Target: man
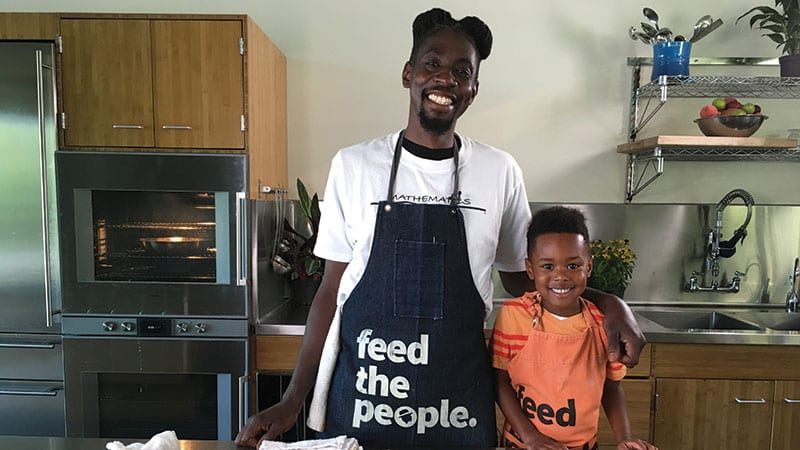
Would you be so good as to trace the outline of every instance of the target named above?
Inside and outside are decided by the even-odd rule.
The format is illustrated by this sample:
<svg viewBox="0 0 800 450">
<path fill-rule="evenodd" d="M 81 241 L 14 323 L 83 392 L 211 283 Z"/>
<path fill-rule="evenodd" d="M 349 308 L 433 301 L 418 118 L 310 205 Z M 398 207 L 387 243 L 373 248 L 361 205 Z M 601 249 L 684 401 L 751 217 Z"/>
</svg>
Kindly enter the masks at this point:
<svg viewBox="0 0 800 450">
<path fill-rule="evenodd" d="M 520 168 L 509 154 L 454 133 L 457 120 L 477 96 L 479 63 L 489 55 L 493 38 L 489 29 L 480 19 L 471 16 L 456 21 L 443 9 L 431 9 L 414 20 L 412 53 L 402 72 L 402 83 L 411 96 L 406 130 L 341 150 L 332 161 L 315 253 L 327 260 L 324 278 L 312 306 L 292 380 L 281 402 L 251 417 L 237 437 L 237 444 L 254 446 L 259 439 L 273 439 L 292 426 L 316 378 L 316 387 L 309 422 L 324 438 L 343 434 L 356 437 L 364 445 L 392 445 L 486 447 L 496 446 L 493 376 L 483 333 L 484 319 L 492 304 L 491 267 L 498 269 L 506 291 L 517 296 L 533 287 L 524 270 L 525 237 L 530 211 Z M 644 341 L 629 309 L 618 298 L 597 292 L 587 295 L 606 312 L 613 359 L 619 356 L 619 329 L 623 329 L 624 363 L 635 364 Z"/>
</svg>

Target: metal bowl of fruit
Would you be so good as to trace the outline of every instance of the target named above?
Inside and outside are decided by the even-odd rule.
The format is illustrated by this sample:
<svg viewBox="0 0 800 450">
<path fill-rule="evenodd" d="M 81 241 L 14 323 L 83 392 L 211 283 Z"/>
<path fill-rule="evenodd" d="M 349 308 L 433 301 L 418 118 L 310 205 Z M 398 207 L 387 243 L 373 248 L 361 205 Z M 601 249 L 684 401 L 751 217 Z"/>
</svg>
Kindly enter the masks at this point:
<svg viewBox="0 0 800 450">
<path fill-rule="evenodd" d="M 754 134 L 768 117 L 760 114 L 743 114 L 739 115 L 720 115 L 704 118 L 699 118 L 694 120 L 704 135 L 709 136 L 734 137 L 748 137 Z"/>
</svg>

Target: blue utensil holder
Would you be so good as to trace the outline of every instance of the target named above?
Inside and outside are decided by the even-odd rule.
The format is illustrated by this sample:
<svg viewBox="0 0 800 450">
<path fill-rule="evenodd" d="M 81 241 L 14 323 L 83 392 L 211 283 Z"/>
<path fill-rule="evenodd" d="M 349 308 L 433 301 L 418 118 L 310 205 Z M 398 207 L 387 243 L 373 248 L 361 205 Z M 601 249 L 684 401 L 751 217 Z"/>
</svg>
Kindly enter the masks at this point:
<svg viewBox="0 0 800 450">
<path fill-rule="evenodd" d="M 675 76 L 689 76 L 689 65 L 691 48 L 692 44 L 687 41 L 671 41 L 659 43 L 653 45 L 653 66 L 651 80 L 656 80 L 660 75 Z"/>
</svg>

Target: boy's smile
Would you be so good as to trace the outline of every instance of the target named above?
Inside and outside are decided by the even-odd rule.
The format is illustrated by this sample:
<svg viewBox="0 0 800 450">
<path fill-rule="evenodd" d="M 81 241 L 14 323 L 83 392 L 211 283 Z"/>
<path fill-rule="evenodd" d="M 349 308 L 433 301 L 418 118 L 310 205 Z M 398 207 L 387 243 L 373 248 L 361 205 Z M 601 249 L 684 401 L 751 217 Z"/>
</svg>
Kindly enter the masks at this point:
<svg viewBox="0 0 800 450">
<path fill-rule="evenodd" d="M 537 237 L 534 248 L 530 250 L 525 262 L 528 275 L 535 283 L 537 291 L 541 294 L 543 307 L 552 313 L 561 316 L 570 316 L 580 312 L 579 296 L 584 292 L 589 277 L 591 273 L 592 265 L 588 244 L 580 234 L 570 233 L 546 233 Z"/>
</svg>

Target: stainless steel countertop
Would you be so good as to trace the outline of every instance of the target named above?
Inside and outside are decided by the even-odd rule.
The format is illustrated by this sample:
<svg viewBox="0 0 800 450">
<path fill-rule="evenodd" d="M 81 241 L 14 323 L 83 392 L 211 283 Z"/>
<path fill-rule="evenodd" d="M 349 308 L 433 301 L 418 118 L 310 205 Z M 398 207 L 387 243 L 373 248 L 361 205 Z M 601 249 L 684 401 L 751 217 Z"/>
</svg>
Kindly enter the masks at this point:
<svg viewBox="0 0 800 450">
<path fill-rule="evenodd" d="M 648 342 L 653 343 L 739 344 L 756 345 L 800 345 L 800 332 L 794 331 L 721 331 L 673 330 L 662 326 L 640 315 L 637 311 L 645 311 L 688 308 L 695 311 L 710 310 L 751 310 L 765 307 L 761 305 L 742 305 L 738 306 L 701 304 L 685 305 L 677 303 L 667 303 L 647 306 L 640 304 L 631 306 L 638 322 Z M 305 322 L 310 307 L 287 302 L 260 318 L 256 324 L 255 331 L 257 335 L 303 335 L 305 330 Z M 487 321 L 487 330 L 490 330 L 494 317 L 493 313 Z M 497 301 L 495 307 L 495 311 L 501 302 Z"/>
</svg>

